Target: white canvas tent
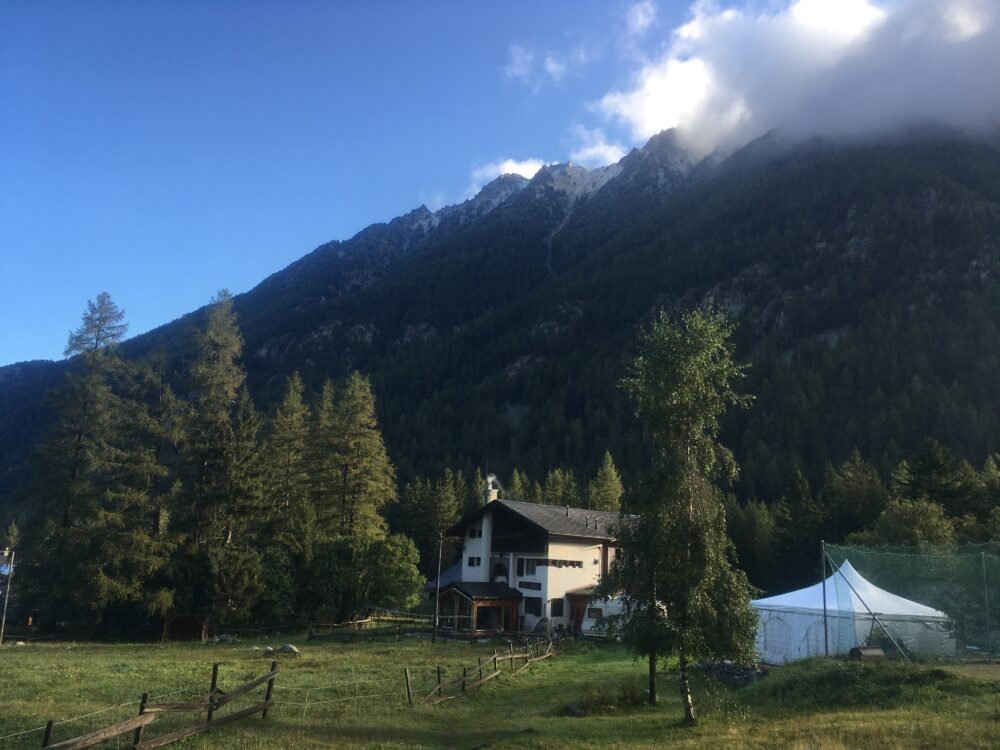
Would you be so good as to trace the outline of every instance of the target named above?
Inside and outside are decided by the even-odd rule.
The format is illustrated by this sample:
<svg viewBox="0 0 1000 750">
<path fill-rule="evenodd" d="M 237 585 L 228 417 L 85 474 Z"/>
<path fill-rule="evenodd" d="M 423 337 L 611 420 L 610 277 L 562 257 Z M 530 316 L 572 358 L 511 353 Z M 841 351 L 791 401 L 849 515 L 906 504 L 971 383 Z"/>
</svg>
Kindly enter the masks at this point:
<svg viewBox="0 0 1000 750">
<path fill-rule="evenodd" d="M 881 631 L 869 610 L 899 644 L 913 653 L 938 656 L 955 655 L 955 644 L 948 618 L 944 613 L 896 595 L 875 586 L 863 578 L 846 559 L 840 569 L 823 582 L 795 591 L 750 602 L 760 618 L 757 646 L 763 661 L 776 664 L 824 654 L 824 586 L 826 595 L 826 631 L 830 655 L 845 654 L 853 647 L 866 644 L 873 633 L 878 636 Z"/>
</svg>

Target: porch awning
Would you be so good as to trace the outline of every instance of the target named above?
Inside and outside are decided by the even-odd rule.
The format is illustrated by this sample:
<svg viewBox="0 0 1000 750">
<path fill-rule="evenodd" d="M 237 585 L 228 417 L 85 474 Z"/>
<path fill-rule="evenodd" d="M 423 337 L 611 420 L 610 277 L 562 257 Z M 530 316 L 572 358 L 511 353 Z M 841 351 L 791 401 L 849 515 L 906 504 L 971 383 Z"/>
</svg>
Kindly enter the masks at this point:
<svg viewBox="0 0 1000 750">
<path fill-rule="evenodd" d="M 496 600 L 519 600 L 523 598 L 522 593 L 506 584 L 498 582 L 491 583 L 483 582 L 464 582 L 458 581 L 449 584 L 441 589 L 442 595 L 449 591 L 453 591 L 471 601 Z"/>
</svg>

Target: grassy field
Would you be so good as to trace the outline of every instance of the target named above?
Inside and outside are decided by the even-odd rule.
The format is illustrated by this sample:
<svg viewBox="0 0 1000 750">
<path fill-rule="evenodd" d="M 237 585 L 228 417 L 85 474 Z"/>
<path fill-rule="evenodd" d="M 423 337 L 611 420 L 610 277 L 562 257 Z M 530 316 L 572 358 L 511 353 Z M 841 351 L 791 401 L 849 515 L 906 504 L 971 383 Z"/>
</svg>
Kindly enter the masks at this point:
<svg viewBox="0 0 1000 750">
<path fill-rule="evenodd" d="M 274 695 L 280 703 L 265 722 L 257 715 L 172 747 L 205 749 L 344 748 L 610 748 L 674 746 L 684 748 L 993 748 L 1000 736 L 1000 669 L 996 665 L 918 666 L 817 661 L 777 670 L 752 688 L 730 689 L 699 675 L 694 680 L 701 721 L 696 728 L 679 727 L 680 710 L 672 672 L 663 673 L 658 708 L 633 704 L 642 698 L 644 668 L 619 647 L 586 643 L 512 677 L 506 674 L 481 690 L 436 706 L 406 707 L 402 668 L 412 669 L 415 695 L 424 695 L 434 686 L 436 667 L 442 666 L 447 680 L 492 654 L 492 646 L 405 640 L 400 643 L 342 645 L 285 637 L 301 647 L 301 655 L 284 659 Z M 213 661 L 221 662 L 220 685 L 225 690 L 268 670 L 269 659 L 261 654 L 262 640 L 231 645 L 182 645 L 37 644 L 0 649 L 0 736 L 122 704 L 118 708 L 56 727 L 54 739 L 64 739 L 135 714 L 139 695 L 146 690 L 166 703 L 194 698 L 207 690 Z M 39 748 L 41 732 L 0 740 L 0 747 Z M 191 721 L 191 716 L 173 715 L 149 729 L 152 737 Z M 591 710 L 582 719 L 564 715 L 567 702 L 581 702 Z"/>
</svg>

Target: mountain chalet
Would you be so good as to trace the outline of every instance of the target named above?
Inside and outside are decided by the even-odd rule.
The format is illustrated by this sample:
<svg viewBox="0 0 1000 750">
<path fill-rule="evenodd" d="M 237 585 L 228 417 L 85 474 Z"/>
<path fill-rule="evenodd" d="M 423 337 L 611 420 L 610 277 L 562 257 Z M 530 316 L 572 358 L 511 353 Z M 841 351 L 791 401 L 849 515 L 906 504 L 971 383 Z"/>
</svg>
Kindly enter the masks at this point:
<svg viewBox="0 0 1000 750">
<path fill-rule="evenodd" d="M 483 506 L 448 529 L 444 534 L 463 539 L 462 560 L 441 575 L 439 609 L 442 630 L 465 633 L 532 630 L 546 617 L 550 629 L 578 630 L 585 617 L 600 618 L 599 603 L 591 603 L 596 585 L 607 570 L 616 553 L 614 529 L 620 518 L 619 513 L 530 503 L 499 499 L 496 482 L 491 478 L 485 490 Z M 426 586 L 433 597 L 435 584 L 433 580 Z"/>
</svg>

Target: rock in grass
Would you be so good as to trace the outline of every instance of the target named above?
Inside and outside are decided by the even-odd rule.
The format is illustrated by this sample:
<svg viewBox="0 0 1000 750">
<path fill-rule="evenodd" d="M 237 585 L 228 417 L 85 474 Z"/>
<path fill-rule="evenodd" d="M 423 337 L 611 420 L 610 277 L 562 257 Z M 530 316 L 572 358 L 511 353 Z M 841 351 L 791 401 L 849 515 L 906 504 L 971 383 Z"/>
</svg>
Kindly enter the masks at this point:
<svg viewBox="0 0 1000 750">
<path fill-rule="evenodd" d="M 290 655 L 299 655 L 299 651 L 294 645 L 290 644 L 284 644 L 278 651 L 278 653 Z"/>
<path fill-rule="evenodd" d="M 274 648 L 270 646 L 266 646 L 263 651 L 263 655 L 267 656 L 275 653 L 275 649 Z"/>
<path fill-rule="evenodd" d="M 565 715 L 575 717 L 583 717 L 587 714 L 579 702 L 570 702 L 565 705 L 564 709 Z"/>
</svg>

